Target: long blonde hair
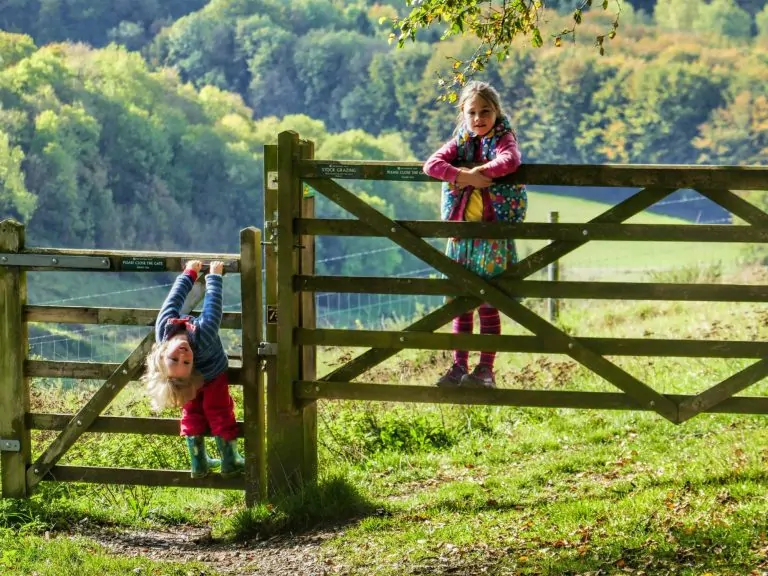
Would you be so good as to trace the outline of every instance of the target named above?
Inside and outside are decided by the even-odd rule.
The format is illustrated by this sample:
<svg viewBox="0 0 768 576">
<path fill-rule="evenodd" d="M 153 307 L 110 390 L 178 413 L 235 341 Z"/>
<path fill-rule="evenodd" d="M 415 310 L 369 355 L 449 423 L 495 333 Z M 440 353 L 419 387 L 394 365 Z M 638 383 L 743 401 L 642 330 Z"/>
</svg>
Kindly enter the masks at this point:
<svg viewBox="0 0 768 576">
<path fill-rule="evenodd" d="M 170 341 L 167 340 L 154 344 L 146 359 L 146 370 L 140 380 L 147 388 L 153 410 L 159 411 L 170 407 L 181 407 L 196 396 L 198 391 L 203 386 L 203 377 L 197 370 L 193 370 L 189 378 L 169 378 L 165 357 Z"/>
<path fill-rule="evenodd" d="M 470 81 L 463 88 L 457 103 L 457 123 L 454 131 L 454 135 L 458 134 L 464 124 L 464 113 L 463 109 L 466 102 L 475 96 L 478 96 L 485 100 L 493 109 L 497 117 L 497 121 L 505 115 L 509 119 L 509 115 L 502 105 L 500 96 L 497 90 L 487 82 L 475 81 Z M 511 133 L 516 137 L 514 130 Z"/>
</svg>

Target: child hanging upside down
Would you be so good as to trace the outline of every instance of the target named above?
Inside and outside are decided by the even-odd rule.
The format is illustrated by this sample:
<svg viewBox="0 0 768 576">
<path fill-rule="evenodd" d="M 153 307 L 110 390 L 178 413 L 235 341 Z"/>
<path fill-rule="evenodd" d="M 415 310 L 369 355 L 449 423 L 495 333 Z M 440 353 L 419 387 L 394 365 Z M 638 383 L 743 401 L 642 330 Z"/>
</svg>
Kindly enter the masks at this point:
<svg viewBox="0 0 768 576">
<path fill-rule="evenodd" d="M 198 259 L 188 262 L 183 273 L 177 277 L 160 311 L 155 325 L 156 341 L 146 360 L 146 372 L 142 377 L 152 401 L 153 408 L 157 410 L 173 406 L 182 408 L 181 435 L 185 437 L 191 460 L 191 474 L 193 478 L 203 477 L 220 466 L 222 477 L 233 477 L 244 471 L 244 461 L 237 449 L 238 428 L 234 413 L 234 403 L 230 393 L 227 373 L 228 360 L 219 336 L 219 332 L 223 311 L 223 262 L 215 261 L 210 263 L 210 273 L 205 277 L 206 289 L 202 312 L 199 317 L 187 316 L 181 317 L 180 311 L 200 272 L 202 264 Z M 221 461 L 207 457 L 204 436 L 209 433 L 213 435 L 221 457 Z"/>
</svg>

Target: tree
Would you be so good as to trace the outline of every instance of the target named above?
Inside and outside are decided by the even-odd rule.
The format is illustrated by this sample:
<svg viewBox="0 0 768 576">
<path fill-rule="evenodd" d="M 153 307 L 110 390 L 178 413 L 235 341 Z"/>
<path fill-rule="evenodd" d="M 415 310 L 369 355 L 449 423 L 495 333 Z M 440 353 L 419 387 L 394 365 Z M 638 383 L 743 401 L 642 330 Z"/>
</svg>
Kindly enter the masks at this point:
<svg viewBox="0 0 768 576">
<path fill-rule="evenodd" d="M 764 39 L 768 40 L 768 4 L 766 4 L 762 11 L 759 12 L 755 17 L 755 21 L 757 28 L 759 36 Z"/>
<path fill-rule="evenodd" d="M 297 75 L 304 87 L 304 109 L 312 116 L 324 119 L 331 131 L 340 131 L 349 128 L 349 124 L 341 115 L 341 102 L 355 87 L 366 81 L 368 68 L 374 52 L 383 48 L 378 41 L 351 31 L 328 32 L 315 30 L 299 39 L 294 52 L 294 63 Z"/>
<path fill-rule="evenodd" d="M 737 6 L 734 0 L 711 0 L 713 1 L 700 7 L 698 16 L 693 23 L 693 28 L 701 33 L 709 34 L 713 33 L 728 38 L 746 39 L 751 37 L 752 18 L 749 13 Z"/>
<path fill-rule="evenodd" d="M 471 76 L 485 69 L 493 57 L 502 62 L 509 55 L 514 41 L 520 36 L 528 37 L 533 47 L 540 47 L 544 44 L 540 23 L 544 16 L 544 9 L 554 2 L 543 0 L 522 0 L 511 2 L 507 0 L 489 0 L 481 2 L 474 0 L 458 0 L 452 3 L 441 0 L 406 0 L 408 6 L 412 6 L 410 13 L 402 18 L 394 18 L 393 25 L 398 32 L 389 37 L 401 47 L 409 40 L 415 41 L 418 32 L 436 25 L 445 26 L 441 40 L 469 34 L 479 41 L 473 54 L 467 58 L 454 58 L 453 75 L 451 80 L 440 79 L 439 84 L 446 89 L 441 98 L 453 103 L 458 98 L 457 89 Z M 581 23 L 584 11 L 592 5 L 593 0 L 582 0 L 572 12 L 572 25 L 553 34 L 554 46 L 560 46 L 563 37 L 573 33 L 576 25 Z M 596 36 L 595 43 L 603 55 L 605 40 L 616 36 L 619 14 L 617 13 L 609 30 Z M 609 0 L 602 0 L 602 10 L 609 10 Z M 560 1 L 554 1 L 555 7 L 560 6 Z M 620 0 L 616 0 L 618 4 L 620 12 Z"/>
<path fill-rule="evenodd" d="M 25 156 L 20 147 L 11 145 L 10 139 L 7 133 L 0 131 L 0 214 L 14 217 L 25 223 L 30 219 L 37 205 L 37 198 L 27 190 L 21 166 Z"/>
<path fill-rule="evenodd" d="M 656 4 L 654 11 L 654 20 L 658 26 L 672 31 L 689 30 L 693 22 L 695 22 L 703 5 L 702 0 L 665 0 Z"/>
<path fill-rule="evenodd" d="M 700 152 L 699 162 L 732 165 L 768 165 L 768 95 L 762 94 L 756 95 L 746 91 L 736 95 L 724 107 L 714 110 L 708 122 L 701 127 L 699 138 L 695 138 L 694 145 Z"/>
</svg>

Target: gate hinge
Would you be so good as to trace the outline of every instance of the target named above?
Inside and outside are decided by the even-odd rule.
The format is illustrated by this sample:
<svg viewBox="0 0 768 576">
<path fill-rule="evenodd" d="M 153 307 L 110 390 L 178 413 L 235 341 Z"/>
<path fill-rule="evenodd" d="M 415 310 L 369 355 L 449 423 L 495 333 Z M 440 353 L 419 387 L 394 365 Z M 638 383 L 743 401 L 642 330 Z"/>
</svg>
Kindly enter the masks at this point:
<svg viewBox="0 0 768 576">
<path fill-rule="evenodd" d="M 278 224 L 275 213 L 275 219 L 265 221 L 265 230 L 267 239 L 266 241 L 262 241 L 262 245 L 269 245 L 273 246 L 275 252 L 277 252 Z"/>
<path fill-rule="evenodd" d="M 8 439 L 0 439 L 0 452 L 20 452 L 21 448 L 20 441 L 16 440 Z"/>
<path fill-rule="evenodd" d="M 259 346 L 258 353 L 261 356 L 276 356 L 278 348 L 277 347 L 277 343 L 273 342 L 261 342 Z"/>
</svg>

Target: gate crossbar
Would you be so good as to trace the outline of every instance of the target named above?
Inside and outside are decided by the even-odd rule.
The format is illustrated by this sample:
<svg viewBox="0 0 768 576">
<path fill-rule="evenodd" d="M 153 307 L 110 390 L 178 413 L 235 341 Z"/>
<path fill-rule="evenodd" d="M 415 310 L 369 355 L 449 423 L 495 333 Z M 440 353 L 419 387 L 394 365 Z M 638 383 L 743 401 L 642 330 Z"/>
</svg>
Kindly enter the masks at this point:
<svg viewBox="0 0 768 576">
<path fill-rule="evenodd" d="M 535 252 L 513 266 L 505 273 L 493 279 L 493 283 L 524 279 L 562 257 L 587 243 L 586 239 L 582 242 L 556 241 Z M 613 222 L 622 222 L 641 212 L 672 193 L 674 189 L 662 188 L 645 188 L 594 218 L 590 223 Z M 477 306 L 482 302 L 472 297 L 461 297 L 455 299 L 430 313 L 404 329 L 404 331 L 425 331 L 430 332 L 438 329 L 457 316 Z M 323 381 L 350 381 L 399 352 L 395 349 L 377 348 L 362 353 L 324 377 Z"/>
<path fill-rule="evenodd" d="M 544 337 L 568 350 L 567 355 L 602 377 L 623 391 L 640 405 L 649 407 L 672 422 L 677 422 L 678 408 L 677 404 L 654 390 L 605 358 L 557 328 L 518 302 L 495 282 L 489 282 L 476 275 L 435 248 L 423 239 L 378 211 L 332 180 L 322 179 L 307 179 L 308 184 L 349 212 L 414 255 L 455 281 L 474 297 L 467 300 L 474 300 L 472 308 L 482 302 L 488 302 L 537 336 Z"/>
<path fill-rule="evenodd" d="M 679 404 L 679 421 L 683 422 L 705 411 L 710 410 L 726 401 L 739 392 L 768 376 L 768 360 L 763 359 L 747 367 L 719 383 L 693 396 L 683 399 Z M 697 192 L 745 221 L 752 227 L 763 229 L 768 228 L 768 214 L 764 211 L 736 195 L 731 190 L 703 188 L 695 188 Z"/>
</svg>

